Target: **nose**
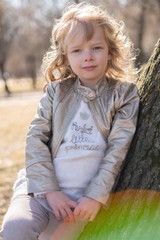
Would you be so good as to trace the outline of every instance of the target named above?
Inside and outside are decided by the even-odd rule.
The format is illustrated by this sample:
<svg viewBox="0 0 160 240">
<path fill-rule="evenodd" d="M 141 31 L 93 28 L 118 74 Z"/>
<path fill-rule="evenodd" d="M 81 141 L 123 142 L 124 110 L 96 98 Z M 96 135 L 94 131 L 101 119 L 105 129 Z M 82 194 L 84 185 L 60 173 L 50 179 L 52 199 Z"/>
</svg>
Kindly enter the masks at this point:
<svg viewBox="0 0 160 240">
<path fill-rule="evenodd" d="M 84 59 L 85 61 L 89 61 L 93 60 L 93 55 L 91 51 L 86 51 L 84 54 Z"/>
</svg>

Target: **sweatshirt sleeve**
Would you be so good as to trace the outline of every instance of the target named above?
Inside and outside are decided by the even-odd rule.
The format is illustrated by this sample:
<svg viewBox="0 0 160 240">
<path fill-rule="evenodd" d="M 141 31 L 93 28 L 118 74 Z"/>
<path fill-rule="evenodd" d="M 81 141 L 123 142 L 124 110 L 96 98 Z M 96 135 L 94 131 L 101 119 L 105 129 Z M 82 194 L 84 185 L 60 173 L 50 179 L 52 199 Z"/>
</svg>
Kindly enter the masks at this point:
<svg viewBox="0 0 160 240">
<path fill-rule="evenodd" d="M 46 93 L 43 96 L 39 103 L 37 114 L 31 123 L 30 126 L 26 141 L 26 169 L 27 179 L 28 193 L 45 192 L 55 190 L 59 190 L 58 182 L 54 173 L 51 154 L 48 144 L 51 140 L 52 136 L 52 109 L 54 94 L 54 89 L 51 84 L 48 84 Z"/>
<path fill-rule="evenodd" d="M 97 200 L 104 204 L 105 204 L 114 186 L 118 176 L 121 170 L 127 153 L 129 148 L 136 129 L 139 105 L 139 99 L 137 87 L 132 83 L 122 83 L 116 91 L 116 101 L 115 99 L 116 112 L 112 123 L 112 127 L 110 133 L 108 137 L 106 154 L 101 163 L 97 173 L 95 177 L 91 181 L 84 194 L 86 196 Z"/>
</svg>

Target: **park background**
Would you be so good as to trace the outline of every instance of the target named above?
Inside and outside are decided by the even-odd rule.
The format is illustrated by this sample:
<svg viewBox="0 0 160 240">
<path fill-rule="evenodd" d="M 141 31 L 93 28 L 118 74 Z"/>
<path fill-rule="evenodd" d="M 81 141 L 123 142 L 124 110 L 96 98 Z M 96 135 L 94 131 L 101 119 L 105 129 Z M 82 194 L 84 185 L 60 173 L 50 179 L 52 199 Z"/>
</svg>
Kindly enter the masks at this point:
<svg viewBox="0 0 160 240">
<path fill-rule="evenodd" d="M 43 78 L 41 74 L 40 68 L 43 56 L 50 44 L 51 31 L 54 23 L 54 19 L 60 17 L 63 9 L 67 3 L 72 1 L 62 0 L 44 0 L 40 1 L 36 0 L 0 0 L 0 224 L 9 204 L 12 193 L 12 186 L 16 178 L 18 170 L 24 167 L 25 145 L 26 136 L 30 122 L 36 112 L 38 102 L 43 93 L 41 89 L 43 85 Z M 99 0 L 95 1 L 87 1 L 101 6 L 117 19 L 125 22 L 127 32 L 135 47 L 139 52 L 136 63 L 140 67 L 144 65 L 148 60 L 160 35 L 159 25 L 160 23 L 160 0 Z"/>
</svg>

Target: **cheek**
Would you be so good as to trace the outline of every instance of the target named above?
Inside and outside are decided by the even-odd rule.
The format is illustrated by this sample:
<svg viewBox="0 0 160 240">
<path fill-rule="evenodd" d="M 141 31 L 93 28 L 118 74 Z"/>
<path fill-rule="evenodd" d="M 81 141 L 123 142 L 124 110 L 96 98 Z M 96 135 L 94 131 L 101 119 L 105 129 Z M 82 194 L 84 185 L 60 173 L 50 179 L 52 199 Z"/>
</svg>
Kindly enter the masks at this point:
<svg viewBox="0 0 160 240">
<path fill-rule="evenodd" d="M 99 62 L 102 66 L 106 66 L 108 64 L 108 60 L 109 60 L 107 55 L 105 53 L 103 56 L 102 54 L 99 58 Z"/>
<path fill-rule="evenodd" d="M 101 53 L 98 53 L 96 56 L 97 60 L 105 63 L 106 61 L 107 63 L 108 58 L 108 54 L 105 52 Z"/>
<path fill-rule="evenodd" d="M 78 68 L 80 64 L 80 61 L 76 58 L 70 58 L 68 62 L 72 69 L 73 68 Z"/>
</svg>

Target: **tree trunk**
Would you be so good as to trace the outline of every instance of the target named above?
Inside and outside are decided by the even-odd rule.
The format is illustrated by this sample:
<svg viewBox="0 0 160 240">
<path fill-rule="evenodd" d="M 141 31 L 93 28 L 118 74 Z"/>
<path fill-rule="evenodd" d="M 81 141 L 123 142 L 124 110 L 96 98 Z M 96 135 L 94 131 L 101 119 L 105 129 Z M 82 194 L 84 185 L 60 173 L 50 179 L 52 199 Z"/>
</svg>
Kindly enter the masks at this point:
<svg viewBox="0 0 160 240">
<path fill-rule="evenodd" d="M 125 165 L 117 186 L 116 191 L 128 189 L 144 189 L 160 191 L 160 39 L 153 53 L 143 74 L 140 78 L 138 82 L 139 90 L 141 101 L 139 117 L 136 133 L 127 156 Z"/>
<path fill-rule="evenodd" d="M 26 59 L 28 68 L 28 74 L 31 78 L 32 79 L 32 83 L 34 90 L 36 87 L 36 60 L 35 56 L 31 55 L 28 55 Z"/>
<path fill-rule="evenodd" d="M 146 0 L 142 0 L 144 1 L 141 1 L 141 12 L 139 18 L 139 22 L 138 27 L 139 27 L 137 39 L 138 46 L 137 46 L 140 51 L 138 56 L 136 60 L 136 64 L 138 65 L 144 63 L 145 61 L 145 56 L 143 48 L 143 38 L 145 26 L 145 22 L 146 8 L 147 3 Z"/>
<path fill-rule="evenodd" d="M 8 76 L 6 75 L 9 75 L 4 72 L 4 63 L 2 63 L 4 62 L 0 63 L 0 70 L 2 77 L 3 80 L 5 85 L 5 91 L 7 94 L 8 97 L 11 93 L 8 87 L 7 82 Z"/>
<path fill-rule="evenodd" d="M 141 100 L 139 117 L 136 134 L 135 135 L 125 161 L 124 167 L 115 189 L 115 193 L 111 194 L 107 203 L 106 209 L 102 208 L 95 220 L 87 225 L 78 240 L 129 240 L 137 240 L 141 239 L 150 240 L 156 240 L 160 239 L 160 230 L 159 226 L 160 222 L 160 144 L 160 40 L 159 40 L 149 61 L 144 71 L 137 84 Z"/>
</svg>

